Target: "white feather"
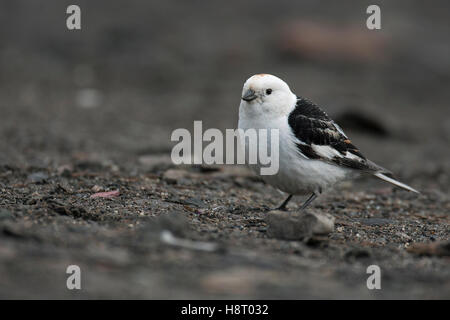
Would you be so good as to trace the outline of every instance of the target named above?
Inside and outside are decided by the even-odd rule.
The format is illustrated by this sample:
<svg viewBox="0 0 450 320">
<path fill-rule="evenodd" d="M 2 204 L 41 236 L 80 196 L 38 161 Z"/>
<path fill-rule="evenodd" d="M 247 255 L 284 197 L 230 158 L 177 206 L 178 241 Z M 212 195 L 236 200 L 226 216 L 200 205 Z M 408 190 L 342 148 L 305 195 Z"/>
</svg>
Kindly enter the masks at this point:
<svg viewBox="0 0 450 320">
<path fill-rule="evenodd" d="M 330 159 L 331 159 L 337 156 L 338 157 L 342 157 L 342 154 L 331 146 L 323 145 L 318 145 L 312 144 L 311 146 L 314 151 L 319 155 L 325 158 Z"/>
<path fill-rule="evenodd" d="M 419 194 L 420 192 L 405 184 L 387 176 L 382 173 L 376 173 L 373 175 L 385 181 L 395 185 L 406 190 Z"/>
</svg>

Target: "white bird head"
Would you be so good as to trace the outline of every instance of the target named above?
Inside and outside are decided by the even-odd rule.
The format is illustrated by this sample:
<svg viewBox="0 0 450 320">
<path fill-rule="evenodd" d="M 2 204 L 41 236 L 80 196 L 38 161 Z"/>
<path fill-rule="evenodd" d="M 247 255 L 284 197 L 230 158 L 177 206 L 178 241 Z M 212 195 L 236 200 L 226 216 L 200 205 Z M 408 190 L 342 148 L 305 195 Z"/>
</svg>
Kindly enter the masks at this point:
<svg viewBox="0 0 450 320">
<path fill-rule="evenodd" d="M 288 85 L 284 81 L 277 77 L 269 74 L 256 74 L 249 78 L 244 84 L 242 93 L 241 110 L 249 115 L 263 114 L 269 117 L 285 116 L 289 114 L 295 106 L 296 95 L 292 93 Z"/>
</svg>

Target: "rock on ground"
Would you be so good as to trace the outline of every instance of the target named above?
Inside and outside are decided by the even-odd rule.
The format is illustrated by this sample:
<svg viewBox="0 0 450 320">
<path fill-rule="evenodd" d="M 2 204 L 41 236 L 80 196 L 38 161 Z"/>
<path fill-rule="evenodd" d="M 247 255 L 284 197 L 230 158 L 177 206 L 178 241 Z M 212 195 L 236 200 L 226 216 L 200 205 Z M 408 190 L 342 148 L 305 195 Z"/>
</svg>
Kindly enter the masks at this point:
<svg viewBox="0 0 450 320">
<path fill-rule="evenodd" d="M 269 236 L 274 238 L 290 240 L 301 240 L 316 235 L 326 235 L 334 231 L 334 219 L 331 215 L 307 212 L 308 211 L 300 212 L 272 211 L 268 213 L 266 220 L 268 225 L 268 229 L 267 231 Z"/>
</svg>

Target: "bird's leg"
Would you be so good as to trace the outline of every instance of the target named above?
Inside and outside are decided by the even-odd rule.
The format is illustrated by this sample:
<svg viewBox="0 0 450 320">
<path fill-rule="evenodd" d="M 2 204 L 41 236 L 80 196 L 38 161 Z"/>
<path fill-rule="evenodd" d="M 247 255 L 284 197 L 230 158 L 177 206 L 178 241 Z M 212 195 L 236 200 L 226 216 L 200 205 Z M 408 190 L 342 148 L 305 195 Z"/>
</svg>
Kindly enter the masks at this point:
<svg viewBox="0 0 450 320">
<path fill-rule="evenodd" d="M 300 209 L 301 210 L 302 210 L 306 209 L 309 205 L 309 204 L 313 202 L 317 196 L 317 194 L 316 193 L 312 193 L 310 197 L 304 202 Z"/>
<path fill-rule="evenodd" d="M 293 196 L 291 193 L 283 202 L 280 206 L 272 210 L 276 210 L 287 211 L 287 208 L 286 207 L 288 203 L 291 199 Z"/>
<path fill-rule="evenodd" d="M 302 210 L 306 209 L 306 208 L 317 196 L 316 192 L 315 194 L 314 192 L 305 202 L 301 207 L 300 210 Z"/>
</svg>

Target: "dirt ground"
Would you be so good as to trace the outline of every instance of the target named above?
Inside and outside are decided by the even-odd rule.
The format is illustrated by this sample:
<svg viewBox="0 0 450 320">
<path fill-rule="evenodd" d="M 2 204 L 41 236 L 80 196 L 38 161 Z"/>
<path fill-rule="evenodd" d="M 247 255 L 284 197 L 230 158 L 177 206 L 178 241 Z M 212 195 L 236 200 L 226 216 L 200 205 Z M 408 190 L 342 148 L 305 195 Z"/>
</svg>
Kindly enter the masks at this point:
<svg viewBox="0 0 450 320">
<path fill-rule="evenodd" d="M 382 30 L 368 31 L 365 26 L 367 2 L 276 1 L 247 1 L 148 2 L 130 1 L 78 1 L 82 11 L 82 31 L 68 31 L 65 26 L 67 1 L 3 1 L 0 8 L 0 298 L 135 298 L 140 299 L 253 298 L 276 299 L 331 298 L 379 299 L 402 298 L 450 299 L 450 170 L 450 56 L 448 2 L 438 1 L 432 6 L 422 1 L 379 2 L 382 10 Z M 291 84 L 291 90 L 320 104 L 335 119 L 367 157 L 394 172 L 400 180 L 421 191 L 420 195 L 404 192 L 382 182 L 369 179 L 345 183 L 315 200 L 309 212 L 328 213 L 335 218 L 335 230 L 326 237 L 310 237 L 296 241 L 273 238 L 268 234 L 267 209 L 281 203 L 283 196 L 241 167 L 174 166 L 170 159 L 172 131 L 177 128 L 193 129 L 193 120 L 203 120 L 203 128 L 236 128 L 241 85 L 250 75 L 263 72 L 278 75 Z M 375 264 L 382 268 L 381 290 L 368 290 L 366 268 Z M 67 290 L 68 265 L 79 265 L 82 277 L 82 290 Z M 294 213 L 304 200 L 297 196 L 288 209 Z M 97 192 L 117 191 L 111 198 L 94 197 Z"/>
</svg>

